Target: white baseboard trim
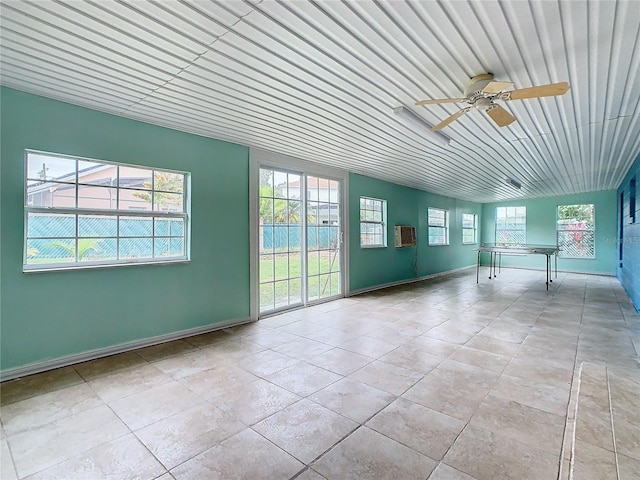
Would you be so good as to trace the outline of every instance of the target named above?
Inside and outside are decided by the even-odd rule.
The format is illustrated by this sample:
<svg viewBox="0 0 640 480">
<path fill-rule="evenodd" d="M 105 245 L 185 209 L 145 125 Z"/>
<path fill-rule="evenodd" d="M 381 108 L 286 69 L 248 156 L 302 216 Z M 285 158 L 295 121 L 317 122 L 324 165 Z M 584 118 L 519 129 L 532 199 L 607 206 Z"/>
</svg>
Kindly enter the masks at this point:
<svg viewBox="0 0 640 480">
<path fill-rule="evenodd" d="M 0 382 L 14 379 L 83 362 L 117 354 L 137 349 L 197 335 L 227 328 L 251 322 L 250 318 L 246 317 L 221 322 L 142 339 L 123 343 L 104 348 L 96 349 L 81 353 L 62 357 L 51 360 L 29 364 L 24 366 L 2 370 L 0 372 Z"/>
<path fill-rule="evenodd" d="M 475 264 L 458 268 L 424 276 L 382 284 L 352 291 L 349 292 L 349 297 L 361 294 L 392 287 L 400 285 L 407 284 L 439 277 L 454 274 L 468 269 L 475 268 Z"/>
</svg>

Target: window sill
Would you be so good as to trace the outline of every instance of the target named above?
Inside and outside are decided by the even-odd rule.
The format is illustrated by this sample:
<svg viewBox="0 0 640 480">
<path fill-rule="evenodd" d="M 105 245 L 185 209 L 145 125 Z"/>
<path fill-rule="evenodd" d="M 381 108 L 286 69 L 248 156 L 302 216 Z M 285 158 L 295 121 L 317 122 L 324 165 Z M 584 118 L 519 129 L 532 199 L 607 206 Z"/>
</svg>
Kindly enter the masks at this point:
<svg viewBox="0 0 640 480">
<path fill-rule="evenodd" d="M 152 261 L 137 261 L 113 264 L 98 264 L 76 265 L 48 267 L 27 267 L 23 266 L 23 273 L 28 274 L 65 271 L 113 268 L 121 267 L 140 266 L 162 265 L 181 264 L 190 263 L 190 259 L 181 258 L 174 260 Z"/>
</svg>

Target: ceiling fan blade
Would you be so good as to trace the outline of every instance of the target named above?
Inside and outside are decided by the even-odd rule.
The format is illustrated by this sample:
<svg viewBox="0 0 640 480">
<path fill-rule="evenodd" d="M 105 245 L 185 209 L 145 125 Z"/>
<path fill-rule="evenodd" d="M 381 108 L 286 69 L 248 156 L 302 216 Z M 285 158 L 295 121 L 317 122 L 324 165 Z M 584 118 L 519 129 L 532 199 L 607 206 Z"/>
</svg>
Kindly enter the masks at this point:
<svg viewBox="0 0 640 480">
<path fill-rule="evenodd" d="M 496 94 L 501 92 L 513 86 L 513 82 L 495 81 L 491 81 L 483 88 L 482 92 L 489 94 Z"/>
<path fill-rule="evenodd" d="M 465 114 L 470 111 L 472 107 L 467 107 L 465 108 L 460 110 L 452 115 L 433 127 L 431 130 L 433 131 L 437 131 L 445 127 Z"/>
<path fill-rule="evenodd" d="M 515 117 L 502 107 L 498 105 L 492 108 L 487 110 L 487 113 L 492 119 L 499 127 L 503 127 L 508 125 L 516 121 Z"/>
<path fill-rule="evenodd" d="M 516 100 L 561 95 L 567 92 L 570 88 L 568 82 L 561 82 L 559 83 L 546 85 L 515 90 L 507 93 L 509 94 L 509 100 Z"/>
<path fill-rule="evenodd" d="M 414 104 L 418 106 L 425 105 L 437 104 L 450 103 L 455 103 L 462 102 L 468 100 L 465 98 L 451 98 L 447 99 L 443 99 L 425 100 L 419 101 Z"/>
</svg>

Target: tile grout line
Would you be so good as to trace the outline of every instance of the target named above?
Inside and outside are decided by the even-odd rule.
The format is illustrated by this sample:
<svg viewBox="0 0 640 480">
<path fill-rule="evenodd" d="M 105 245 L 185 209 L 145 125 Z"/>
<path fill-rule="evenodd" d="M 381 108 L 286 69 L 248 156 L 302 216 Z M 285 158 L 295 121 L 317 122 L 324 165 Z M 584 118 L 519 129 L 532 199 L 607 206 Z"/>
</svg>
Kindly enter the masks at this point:
<svg viewBox="0 0 640 480">
<path fill-rule="evenodd" d="M 582 371 L 584 363 L 581 363 L 578 374 L 578 379 L 576 390 L 576 399 L 573 420 L 571 440 L 571 452 L 569 470 L 569 480 L 573 480 L 573 476 L 575 461 L 575 448 L 576 438 L 577 420 L 579 405 L 579 399 L 581 384 Z"/>
<path fill-rule="evenodd" d="M 609 368 L 605 367 L 606 378 L 607 384 L 607 388 L 609 407 L 612 437 L 614 458 L 615 460 L 616 472 L 616 476 L 617 480 L 620 480 L 620 474 L 619 469 L 618 456 L 616 442 L 615 429 L 614 425 L 613 412 L 612 398 L 611 393 L 609 375 Z"/>
<path fill-rule="evenodd" d="M 586 285 L 583 297 L 582 310 L 580 317 L 580 327 L 578 330 L 574 360 L 572 384 L 569 394 L 567 409 L 565 429 L 563 433 L 563 440 L 561 448 L 560 462 L 558 476 L 558 480 L 562 480 L 561 477 L 563 474 L 565 448 L 567 440 L 567 432 L 569 425 L 569 416 L 571 408 L 573 387 L 573 382 L 576 375 L 576 364 L 578 360 L 578 351 L 584 312 L 584 308 L 586 301 Z M 574 414 L 572 421 L 571 450 L 568 480 L 572 480 L 575 454 L 575 447 L 578 409 L 582 370 L 584 362 L 581 362 L 577 375 L 577 381 L 575 393 L 575 405 Z"/>
</svg>

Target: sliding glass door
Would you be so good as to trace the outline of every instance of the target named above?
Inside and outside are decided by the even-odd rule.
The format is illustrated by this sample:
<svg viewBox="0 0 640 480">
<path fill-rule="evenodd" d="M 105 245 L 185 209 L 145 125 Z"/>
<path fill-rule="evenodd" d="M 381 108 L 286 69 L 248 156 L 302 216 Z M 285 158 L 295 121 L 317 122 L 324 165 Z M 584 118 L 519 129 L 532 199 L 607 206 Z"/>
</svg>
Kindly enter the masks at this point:
<svg viewBox="0 0 640 480">
<path fill-rule="evenodd" d="M 329 298 L 343 296 L 342 267 L 342 241 L 340 204 L 341 192 L 341 181 L 271 168 L 259 168 L 259 236 L 258 240 L 259 260 L 259 313 L 264 314 L 302 306 Z"/>
<path fill-rule="evenodd" d="M 341 271 L 341 247 L 340 204 L 339 200 L 340 182 L 324 178 L 307 176 L 307 185 L 307 293 L 309 301 L 323 299 L 342 294 Z"/>
</svg>

